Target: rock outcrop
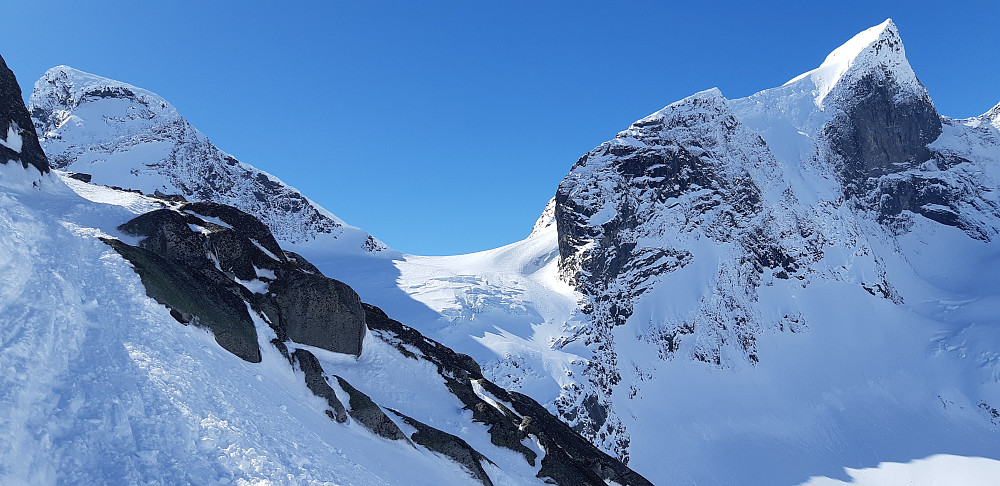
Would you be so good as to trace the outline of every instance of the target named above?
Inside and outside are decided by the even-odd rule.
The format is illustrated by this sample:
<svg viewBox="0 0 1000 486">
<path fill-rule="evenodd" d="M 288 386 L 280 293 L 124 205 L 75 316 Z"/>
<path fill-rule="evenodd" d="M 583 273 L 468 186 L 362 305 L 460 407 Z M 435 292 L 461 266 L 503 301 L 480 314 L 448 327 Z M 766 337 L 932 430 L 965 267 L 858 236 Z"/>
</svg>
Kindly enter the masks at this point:
<svg viewBox="0 0 1000 486">
<path fill-rule="evenodd" d="M 537 454 L 522 444 L 525 439 L 537 441 L 544 452 L 537 477 L 562 485 L 604 485 L 612 482 L 624 485 L 651 485 L 649 481 L 619 461 L 600 450 L 528 396 L 506 390 L 485 379 L 478 364 L 472 359 L 422 335 L 416 330 L 390 318 L 379 308 L 365 303 L 366 321 L 370 330 L 378 338 L 394 346 L 402 353 L 415 359 L 428 361 L 435 364 L 447 387 L 473 415 L 473 420 L 488 426 L 492 444 L 520 453 L 529 464 L 536 465 Z M 478 477 L 477 468 L 470 461 L 479 462 L 478 457 L 465 450 L 461 443 L 435 433 L 424 432 L 423 438 L 418 437 L 421 431 L 420 427 L 411 438 L 417 443 L 430 441 L 435 443 L 434 448 L 448 450 L 451 456 L 465 457 L 457 460 Z"/>
<path fill-rule="evenodd" d="M 116 241 L 113 247 L 134 264 L 151 297 L 169 307 L 188 322 L 196 322 L 212 329 L 218 340 L 220 330 L 234 328 L 223 316 L 238 316 L 246 346 L 257 346 L 252 321 L 247 310 L 247 305 L 272 327 L 279 338 L 340 353 L 360 356 L 365 332 L 364 315 L 358 295 L 347 285 L 324 276 L 298 255 L 288 258 L 265 225 L 255 218 L 237 209 L 214 203 L 185 203 L 141 215 L 119 227 L 124 234 L 142 238 L 135 247 Z M 233 304 L 215 310 L 209 303 L 224 296 Z M 246 360 L 259 361 L 258 354 L 237 353 Z"/>
<path fill-rule="evenodd" d="M 305 375 L 305 382 L 310 391 L 317 396 L 326 400 L 330 408 L 326 412 L 329 417 L 340 423 L 346 422 L 347 418 L 347 413 L 346 409 L 327 380 L 322 367 L 317 358 L 310 352 L 302 349 L 298 349 L 293 352 L 292 356 L 294 360 Z"/>
<path fill-rule="evenodd" d="M 19 161 L 26 169 L 29 165 L 34 167 L 43 174 L 49 172 L 49 162 L 39 143 L 36 131 L 23 100 L 21 90 L 14 74 L 8 67 L 4 59 L 0 56 L 0 163 L 6 163 L 10 161 Z"/>
</svg>

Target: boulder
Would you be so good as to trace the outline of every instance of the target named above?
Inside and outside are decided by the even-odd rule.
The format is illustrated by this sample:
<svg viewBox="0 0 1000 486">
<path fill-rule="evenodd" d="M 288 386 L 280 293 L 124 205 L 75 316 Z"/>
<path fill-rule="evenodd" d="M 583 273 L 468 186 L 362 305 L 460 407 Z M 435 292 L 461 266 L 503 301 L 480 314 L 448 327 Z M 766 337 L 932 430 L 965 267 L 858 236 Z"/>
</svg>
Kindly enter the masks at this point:
<svg viewBox="0 0 1000 486">
<path fill-rule="evenodd" d="M 279 279 L 271 283 L 269 290 L 280 312 L 279 324 L 290 340 L 302 344 L 310 345 L 336 352 L 360 356 L 365 332 L 365 316 L 359 296 L 351 287 L 339 281 L 322 276 L 295 271 L 282 272 Z"/>
<path fill-rule="evenodd" d="M 193 268 L 144 248 L 131 246 L 114 239 L 105 239 L 107 243 L 132 264 L 139 276 L 148 296 L 169 308 L 173 316 L 180 322 L 207 328 L 212 332 L 220 346 L 248 362 L 256 363 L 261 361 L 255 326 L 245 304 L 245 299 L 249 298 L 248 292 L 242 287 L 213 269 Z"/>
</svg>

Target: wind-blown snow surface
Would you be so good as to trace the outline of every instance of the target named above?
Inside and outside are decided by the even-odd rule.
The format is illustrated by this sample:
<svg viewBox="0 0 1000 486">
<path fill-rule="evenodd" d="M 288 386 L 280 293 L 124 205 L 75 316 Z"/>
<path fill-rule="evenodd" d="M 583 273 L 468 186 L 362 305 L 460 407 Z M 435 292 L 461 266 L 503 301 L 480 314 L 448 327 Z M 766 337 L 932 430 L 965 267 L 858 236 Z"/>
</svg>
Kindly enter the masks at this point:
<svg viewBox="0 0 1000 486">
<path fill-rule="evenodd" d="M 147 193 L 181 194 L 190 200 L 209 201 L 233 206 L 255 216 L 266 224 L 279 241 L 294 242 L 320 241 L 330 251 L 352 254 L 378 253 L 387 248 L 365 231 L 349 225 L 273 176 L 240 161 L 216 148 L 208 138 L 184 119 L 170 103 L 154 93 L 131 85 L 80 71 L 67 66 L 59 66 L 49 70 L 36 82 L 29 106 L 40 140 L 53 168 L 91 174 L 94 183 L 138 190 Z M 391 250 L 384 256 L 395 255 Z"/>
<path fill-rule="evenodd" d="M 256 321 L 263 361 L 253 365 L 222 349 L 207 331 L 177 323 L 164 307 L 147 297 L 138 276 L 120 256 L 95 237 L 102 234 L 123 237 L 114 229 L 138 213 L 161 207 L 156 200 L 47 175 L 13 164 L 0 164 L 0 410 L 0 483 L 7 485 L 84 484 L 470 484 L 474 480 L 452 461 L 404 442 L 383 440 L 353 421 L 338 425 L 324 414 L 326 403 L 308 391 L 301 377 L 268 341 L 274 334 L 264 322 Z M 396 349 L 369 334 L 360 359 L 312 348 L 327 372 L 344 377 L 375 400 L 459 436 L 497 464 L 484 466 L 496 484 L 537 484 L 536 471 L 516 453 L 492 446 L 486 427 L 471 422 L 471 415 L 445 387 L 434 365 L 405 358 Z"/>
</svg>

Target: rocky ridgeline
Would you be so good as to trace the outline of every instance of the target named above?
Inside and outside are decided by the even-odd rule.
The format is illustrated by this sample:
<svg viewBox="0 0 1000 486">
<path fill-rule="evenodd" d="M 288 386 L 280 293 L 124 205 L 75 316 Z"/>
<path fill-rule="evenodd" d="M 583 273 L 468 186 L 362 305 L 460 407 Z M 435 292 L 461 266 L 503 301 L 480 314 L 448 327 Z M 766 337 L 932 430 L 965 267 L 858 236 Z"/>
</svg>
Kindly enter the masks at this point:
<svg viewBox="0 0 1000 486">
<path fill-rule="evenodd" d="M 565 343 L 582 341 L 591 349 L 586 384 L 565 391 L 556 403 L 563 417 L 588 437 L 627 460 L 629 437 L 609 397 L 622 386 L 634 397 L 641 384 L 624 382 L 615 328 L 627 323 L 646 294 L 673 285 L 691 285 L 688 279 L 670 277 L 696 262 L 705 282 L 687 319 L 651 300 L 646 306 L 669 317 L 642 316 L 635 322 L 637 339 L 657 348 L 661 359 L 684 358 L 723 367 L 754 366 L 761 358 L 756 342 L 763 331 L 801 331 L 808 327 L 807 317 L 790 312 L 776 322 L 762 320 L 767 308 L 758 290 L 764 285 L 798 281 L 804 288 L 815 278 L 848 279 L 874 296 L 899 304 L 904 300 L 889 280 L 881 257 L 873 252 L 867 238 L 886 239 L 907 232 L 918 216 L 961 229 L 972 238 L 989 241 L 1000 234 L 1000 209 L 978 163 L 964 151 L 935 141 L 944 136 L 960 138 L 965 147 L 996 144 L 989 113 L 972 123 L 939 116 L 926 90 L 909 67 L 897 30 L 890 20 L 860 35 L 830 56 L 822 66 L 783 85 L 739 100 L 729 100 L 713 88 L 670 105 L 641 120 L 580 158 L 559 186 L 555 200 L 561 275 L 587 297 L 582 306 L 585 321 Z M 851 247 L 863 277 L 817 268 L 829 247 Z"/>
<path fill-rule="evenodd" d="M 450 392 L 456 396 L 477 422 L 488 426 L 492 444 L 520 453 L 528 464 L 535 466 L 540 458 L 521 442 L 531 437 L 545 450 L 538 476 L 566 485 L 599 485 L 610 481 L 638 486 L 649 482 L 587 441 L 529 397 L 504 390 L 485 379 L 477 362 L 421 335 L 417 331 L 389 318 L 381 309 L 363 303 L 350 286 L 324 276 L 300 255 L 282 250 L 265 224 L 238 209 L 214 203 L 180 203 L 136 217 L 119 228 L 124 235 L 139 238 L 134 246 L 117 239 L 105 240 L 133 265 L 149 296 L 167 307 L 177 321 L 210 329 L 221 346 L 250 363 L 262 361 L 253 313 L 278 335 L 271 342 L 303 375 L 308 389 L 327 402 L 327 415 L 340 424 L 351 418 L 382 438 L 411 443 L 449 457 L 483 485 L 493 485 L 481 463 L 490 459 L 460 438 L 426 424 L 395 409 L 390 413 L 417 431 L 408 437 L 385 411 L 366 394 L 338 375 L 328 376 L 315 354 L 299 346 L 310 346 L 360 357 L 365 333 L 370 332 L 410 359 L 433 362 Z M 482 399 L 475 387 L 480 387 L 506 404 L 497 406 Z M 339 399 L 337 389 L 350 398 L 346 404 Z"/>
</svg>

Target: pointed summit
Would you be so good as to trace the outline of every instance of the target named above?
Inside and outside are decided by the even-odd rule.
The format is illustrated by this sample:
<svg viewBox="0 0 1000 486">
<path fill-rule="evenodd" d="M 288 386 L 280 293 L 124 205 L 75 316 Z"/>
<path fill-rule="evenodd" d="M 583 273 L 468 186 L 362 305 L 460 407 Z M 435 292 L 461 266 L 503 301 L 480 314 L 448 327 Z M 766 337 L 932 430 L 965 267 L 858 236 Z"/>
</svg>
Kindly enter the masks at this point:
<svg viewBox="0 0 1000 486">
<path fill-rule="evenodd" d="M 35 84 L 30 101 L 30 110 L 36 129 L 43 140 L 69 120 L 79 106 L 95 101 L 120 99 L 130 101 L 128 105 L 116 104 L 116 113 L 103 113 L 118 121 L 116 129 L 132 132 L 141 127 L 146 128 L 154 121 L 167 122 L 181 118 L 175 108 L 159 95 L 126 83 L 91 74 L 65 65 L 50 68 Z M 95 123 L 92 127 L 80 126 L 79 128 L 85 131 L 92 129 L 102 131 L 106 128 Z M 85 121 L 78 117 L 75 121 L 79 123 Z"/>
<path fill-rule="evenodd" d="M 897 28 L 891 18 L 858 34 L 832 52 L 818 68 L 800 75 L 787 82 L 784 86 L 807 82 L 814 84 L 815 104 L 823 107 L 823 102 L 831 93 L 835 93 L 839 87 L 852 85 L 862 78 L 868 75 L 891 78 L 899 88 L 899 94 L 909 94 L 919 96 L 926 96 L 926 90 L 916 77 L 905 56 L 905 50 Z"/>
<path fill-rule="evenodd" d="M 1000 103 L 999 103 L 982 116 L 989 122 L 999 129 L 1000 129 Z"/>
</svg>

